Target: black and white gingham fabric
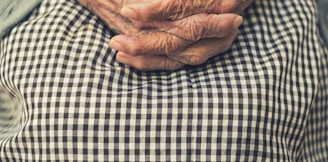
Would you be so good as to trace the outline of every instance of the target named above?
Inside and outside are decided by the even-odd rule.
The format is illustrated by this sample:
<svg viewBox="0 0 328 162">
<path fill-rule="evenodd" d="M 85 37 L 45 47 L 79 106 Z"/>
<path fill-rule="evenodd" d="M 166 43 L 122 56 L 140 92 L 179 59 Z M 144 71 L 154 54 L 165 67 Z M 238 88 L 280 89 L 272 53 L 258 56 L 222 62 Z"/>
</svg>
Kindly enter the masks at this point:
<svg viewBox="0 0 328 162">
<path fill-rule="evenodd" d="M 245 13 L 245 21 L 231 50 L 210 60 L 203 65 L 195 67 L 189 67 L 173 72 L 142 72 L 118 63 L 115 59 L 115 51 L 108 48 L 108 43 L 112 35 L 109 29 L 94 15 L 73 1 L 65 0 L 45 0 L 25 21 L 18 25 L 1 40 L 0 63 L 0 85 L 21 103 L 20 129 L 0 139 L 0 161 L 192 161 L 328 161 L 328 55 L 321 42 L 317 33 L 316 4 L 310 0 L 257 0 Z"/>
</svg>

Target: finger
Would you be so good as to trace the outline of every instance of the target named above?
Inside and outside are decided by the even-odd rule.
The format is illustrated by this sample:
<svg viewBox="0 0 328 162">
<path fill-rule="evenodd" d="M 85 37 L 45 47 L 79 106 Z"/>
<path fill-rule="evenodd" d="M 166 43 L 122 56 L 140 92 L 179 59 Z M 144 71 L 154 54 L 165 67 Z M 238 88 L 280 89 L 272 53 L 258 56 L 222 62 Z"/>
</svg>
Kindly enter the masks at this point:
<svg viewBox="0 0 328 162">
<path fill-rule="evenodd" d="M 232 11 L 241 4 L 245 3 L 245 0 L 164 0 L 166 1 L 160 0 L 156 0 L 149 2 L 145 3 L 141 3 L 128 5 L 122 8 L 121 13 L 122 15 L 131 19 L 142 21 L 166 20 L 176 20 L 181 19 L 194 14 L 203 13 L 228 13 Z"/>
<path fill-rule="evenodd" d="M 92 0 L 79 0 L 79 1 L 82 5 L 86 7 L 102 19 L 111 29 L 113 31 L 117 33 L 131 34 L 139 31 L 139 29 L 135 28 L 131 21 L 125 17 L 124 17 L 119 14 L 117 14 L 117 8 L 120 8 L 121 5 L 118 2 L 114 1 L 93 0 Z"/>
<path fill-rule="evenodd" d="M 146 33 L 140 33 L 136 35 L 132 36 L 124 35 L 118 35 L 112 38 L 109 44 L 110 47 L 117 50 L 134 56 L 141 55 L 157 55 L 162 54 L 175 53 L 181 50 L 183 50 L 188 46 L 193 43 L 193 42 L 185 40 L 173 35 L 164 32 L 156 31 L 152 31 L 154 32 Z"/>
<path fill-rule="evenodd" d="M 236 14 L 199 14 L 191 16 L 184 19 L 171 22 L 164 23 L 160 23 L 154 24 L 161 30 L 191 41 L 197 41 L 204 38 L 211 38 L 218 37 L 216 38 L 224 37 L 231 33 L 232 31 L 236 29 L 241 25 L 243 21 L 242 17 Z"/>
<path fill-rule="evenodd" d="M 133 67 L 142 71 L 164 70 L 176 70 L 181 68 L 185 65 L 184 64 L 174 60 L 164 55 L 142 56 L 136 56 L 136 57 L 126 54 L 122 52 L 118 52 L 116 58 L 117 61 L 123 64 L 125 64 Z"/>
<path fill-rule="evenodd" d="M 238 31 L 237 29 L 224 38 L 213 38 L 203 39 L 190 46 L 183 51 L 176 54 L 168 55 L 171 58 L 182 63 L 190 65 L 198 65 L 202 64 L 210 58 L 218 54 L 223 53 L 230 48 L 233 42 L 237 35 Z"/>
<path fill-rule="evenodd" d="M 106 22 L 106 23 L 111 29 L 113 31 L 116 33 L 121 33 L 128 34 L 135 33 L 139 31 L 136 27 L 135 29 L 134 27 L 128 19 L 120 15 L 119 15 L 112 11 L 107 9 L 107 8 L 100 7 L 99 9 L 98 7 L 97 13 L 100 18 Z"/>
</svg>

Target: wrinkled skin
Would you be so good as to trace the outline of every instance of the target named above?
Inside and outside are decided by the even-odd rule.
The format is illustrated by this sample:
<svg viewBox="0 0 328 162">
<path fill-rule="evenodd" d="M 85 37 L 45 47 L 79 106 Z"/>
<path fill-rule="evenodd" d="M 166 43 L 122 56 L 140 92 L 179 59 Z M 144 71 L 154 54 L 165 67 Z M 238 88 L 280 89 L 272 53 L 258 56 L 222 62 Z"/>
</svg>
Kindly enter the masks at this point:
<svg viewBox="0 0 328 162">
<path fill-rule="evenodd" d="M 123 0 L 79 0 L 79 2 L 100 17 L 106 23 L 119 34 L 111 39 L 110 46 L 119 51 L 117 54 L 117 61 L 132 66 L 141 70 L 175 70 L 181 68 L 186 64 L 193 65 L 201 64 L 211 57 L 227 50 L 231 45 L 237 34 L 238 27 L 242 24 L 242 19 L 239 15 L 225 12 L 233 12 L 241 8 L 246 8 L 241 6 L 247 2 L 239 3 L 243 0 L 222 0 L 221 7 L 217 7 L 217 11 L 212 9 L 205 12 L 198 9 L 205 7 L 200 5 L 208 5 L 201 2 L 168 0 L 167 1 L 131 0 L 121 1 Z M 140 15 L 137 17 L 132 16 L 126 11 L 130 9 L 134 10 L 132 15 Z M 158 8 L 159 3 L 161 6 L 159 10 L 153 10 L 154 6 Z M 166 12 L 174 9 L 175 12 Z M 189 13 L 185 10 L 188 8 Z M 245 0 L 248 2 L 252 0 Z"/>
<path fill-rule="evenodd" d="M 240 13 L 244 11 L 254 0 L 150 0 L 152 1 L 136 3 L 127 5 L 122 9 L 121 14 L 129 18 L 138 20 L 146 22 L 157 20 L 175 20 L 182 19 L 188 16 L 201 13 L 219 14 L 224 13 Z"/>
</svg>

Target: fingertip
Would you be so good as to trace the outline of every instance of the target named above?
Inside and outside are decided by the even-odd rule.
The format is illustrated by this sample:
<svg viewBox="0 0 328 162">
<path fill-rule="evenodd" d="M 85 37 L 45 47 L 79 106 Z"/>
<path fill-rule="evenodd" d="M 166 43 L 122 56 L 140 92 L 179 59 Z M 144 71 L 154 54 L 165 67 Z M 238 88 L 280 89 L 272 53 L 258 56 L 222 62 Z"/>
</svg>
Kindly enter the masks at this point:
<svg viewBox="0 0 328 162">
<path fill-rule="evenodd" d="M 116 54 L 116 60 L 119 62 L 121 62 L 122 59 L 124 59 L 122 55 L 121 57 L 121 52 L 119 50 Z"/>
<path fill-rule="evenodd" d="M 126 45 L 130 43 L 127 43 L 130 41 L 129 36 L 125 35 L 119 35 L 115 36 L 111 39 L 109 43 L 109 47 L 119 51 L 123 51 L 126 52 L 125 49 L 126 51 Z"/>
<path fill-rule="evenodd" d="M 109 44 L 110 48 L 117 50 L 121 49 L 122 47 L 121 43 L 115 39 L 114 38 L 110 40 Z"/>
<path fill-rule="evenodd" d="M 148 8 L 151 8 L 152 6 L 148 4 L 134 4 L 136 5 L 131 5 L 123 7 L 120 12 L 121 15 L 130 19 L 131 19 L 143 22 L 148 22 L 152 20 L 151 18 L 152 12 L 153 10 Z"/>
<path fill-rule="evenodd" d="M 129 64 L 130 63 L 129 59 L 129 55 L 123 52 L 119 51 L 116 56 L 116 61 L 117 61 L 123 64 Z"/>
<path fill-rule="evenodd" d="M 135 10 L 132 8 L 128 6 L 126 6 L 122 8 L 120 12 L 120 14 L 128 18 L 133 19 L 137 19 L 138 17 L 138 16 Z"/>
<path fill-rule="evenodd" d="M 235 29 L 239 27 L 239 25 L 240 27 L 243 22 L 243 17 L 239 15 L 234 19 L 233 26 L 234 30 Z"/>
<path fill-rule="evenodd" d="M 123 7 L 120 12 L 121 15 L 131 19 L 143 22 L 147 22 L 157 20 L 161 20 L 161 18 L 158 12 L 159 12 L 158 10 L 162 3 L 162 1 L 160 0 L 156 0 L 158 1 L 153 1 L 145 3 L 141 3 L 131 4 L 128 5 Z"/>
</svg>

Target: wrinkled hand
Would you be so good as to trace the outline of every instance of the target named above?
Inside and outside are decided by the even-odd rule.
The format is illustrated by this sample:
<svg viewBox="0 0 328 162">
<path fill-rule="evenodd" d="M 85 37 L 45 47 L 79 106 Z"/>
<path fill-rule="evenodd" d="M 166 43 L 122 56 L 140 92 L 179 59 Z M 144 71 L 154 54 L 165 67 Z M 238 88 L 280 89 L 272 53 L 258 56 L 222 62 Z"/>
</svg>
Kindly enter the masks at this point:
<svg viewBox="0 0 328 162">
<path fill-rule="evenodd" d="M 153 41 L 148 43 L 141 38 L 137 38 L 133 40 L 124 43 L 124 39 L 122 39 L 121 45 L 114 45 L 111 41 L 111 46 L 121 50 L 117 54 L 117 60 L 122 63 L 132 66 L 140 70 L 146 71 L 153 70 L 176 70 L 186 65 L 198 65 L 203 63 L 212 57 L 229 49 L 231 45 L 237 34 L 237 29 L 236 29 L 225 37 L 221 38 L 212 38 L 202 39 L 184 49 L 185 50 L 170 53 L 162 54 L 158 54 L 150 55 L 152 54 L 140 55 L 128 54 L 125 51 L 131 50 L 131 46 L 124 46 L 125 43 L 127 44 L 130 42 L 135 43 L 135 49 L 132 48 L 132 53 L 134 53 L 133 50 L 137 49 L 137 51 L 142 49 L 142 47 L 149 45 L 150 49 L 152 44 L 156 44 L 158 39 L 154 39 Z M 159 48 L 157 51 L 163 51 L 158 53 L 165 53 L 165 50 Z"/>
<path fill-rule="evenodd" d="M 215 31 L 206 29 L 204 30 L 204 26 L 210 25 L 212 22 L 216 23 L 224 21 L 231 21 L 231 19 L 216 20 L 210 21 L 207 19 L 202 19 L 206 21 L 196 23 L 192 21 L 205 15 L 203 13 L 215 14 L 226 13 L 240 13 L 251 4 L 253 0 L 188 0 L 184 1 L 170 0 L 162 1 L 164 0 L 155 0 L 150 2 L 128 5 L 123 8 L 120 13 L 128 18 L 144 22 L 148 22 L 161 20 L 166 21 L 178 20 L 182 19 L 184 23 L 189 22 L 189 25 L 181 25 L 188 29 L 193 29 L 194 38 L 210 38 L 212 39 L 202 39 L 189 47 L 188 49 L 177 53 L 172 53 L 166 52 L 165 54 L 170 58 L 188 64 L 194 65 L 203 63 L 209 58 L 223 52 L 229 48 L 237 34 L 237 29 L 233 28 L 233 31 L 226 36 L 221 37 L 215 33 L 223 29 L 223 25 L 216 25 L 222 28 Z M 142 37 L 135 36 L 129 37 L 119 36 L 115 38 L 122 43 L 116 48 L 127 53 L 119 52 L 118 55 L 118 60 L 126 64 L 139 68 L 145 69 L 149 68 L 150 69 L 154 68 L 171 61 L 167 61 L 167 57 L 159 55 L 148 55 L 148 53 L 143 53 L 143 48 L 149 40 L 142 39 Z M 202 37 L 201 30 L 202 29 L 206 32 L 214 34 L 212 35 L 208 34 L 207 37 Z M 189 33 L 181 31 L 182 32 L 173 33 L 177 35 L 182 34 L 185 36 Z M 168 27 L 168 32 L 176 29 Z M 114 37 L 114 46 L 117 47 Z M 153 52 L 160 48 L 155 47 Z M 139 54 L 143 56 L 133 57 Z M 130 44 L 134 44 L 134 46 L 128 45 Z M 152 42 L 147 44 L 152 45 Z M 192 16 L 196 14 L 198 16 Z M 189 36 L 188 38 L 193 38 Z"/>
<path fill-rule="evenodd" d="M 121 14 L 128 18 L 137 20 L 142 21 L 167 20 L 176 20 L 184 18 L 191 15 L 202 13 L 216 14 L 225 13 L 240 13 L 244 11 L 254 0 L 153 0 L 145 3 L 139 3 L 131 4 L 126 6 L 122 9 Z"/>
<path fill-rule="evenodd" d="M 130 65 L 142 70 L 146 70 L 169 69 L 173 70 L 181 67 L 185 64 L 189 64 L 193 65 L 202 63 L 214 55 L 225 51 L 231 44 L 236 34 L 237 28 L 242 22 L 241 17 L 233 14 L 223 14 L 219 15 L 203 14 L 198 14 L 176 21 L 152 21 L 146 23 L 128 19 L 120 15 L 118 10 L 124 5 L 121 0 L 79 0 L 80 3 L 85 6 L 96 14 L 118 33 L 123 35 L 119 35 L 113 38 L 110 43 L 111 47 L 120 51 L 117 55 L 117 61 Z M 146 0 L 132 0 L 128 2 L 138 4 Z M 211 38 L 209 39 L 202 39 L 204 38 Z"/>
</svg>

